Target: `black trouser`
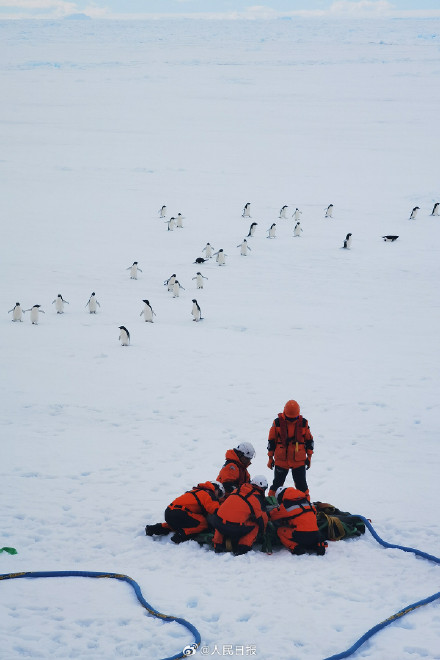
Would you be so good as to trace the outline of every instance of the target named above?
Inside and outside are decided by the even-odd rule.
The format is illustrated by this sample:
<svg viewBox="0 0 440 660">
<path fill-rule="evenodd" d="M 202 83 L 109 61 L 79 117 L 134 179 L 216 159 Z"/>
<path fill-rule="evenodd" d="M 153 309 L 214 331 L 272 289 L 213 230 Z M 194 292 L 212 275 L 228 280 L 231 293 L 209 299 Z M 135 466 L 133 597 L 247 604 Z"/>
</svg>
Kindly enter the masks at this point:
<svg viewBox="0 0 440 660">
<path fill-rule="evenodd" d="M 292 475 L 295 486 L 299 491 L 306 492 L 308 489 L 306 478 L 306 469 L 305 465 L 295 468 L 291 468 Z M 274 466 L 274 478 L 273 483 L 270 490 L 275 491 L 280 487 L 284 485 L 285 480 L 290 469 L 279 467 L 281 466 Z"/>
<path fill-rule="evenodd" d="M 177 532 L 186 537 L 186 528 L 193 528 L 199 526 L 199 521 L 191 516 L 187 511 L 180 509 L 172 509 L 168 507 L 165 511 L 165 520 L 172 529 Z"/>
</svg>

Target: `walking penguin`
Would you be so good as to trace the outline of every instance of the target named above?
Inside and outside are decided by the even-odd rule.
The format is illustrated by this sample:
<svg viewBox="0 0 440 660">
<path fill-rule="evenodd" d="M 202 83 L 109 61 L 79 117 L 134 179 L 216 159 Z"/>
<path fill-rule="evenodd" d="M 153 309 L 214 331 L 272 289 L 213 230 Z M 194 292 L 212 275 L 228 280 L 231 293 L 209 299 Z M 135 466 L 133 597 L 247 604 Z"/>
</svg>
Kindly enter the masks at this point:
<svg viewBox="0 0 440 660">
<path fill-rule="evenodd" d="M 245 204 L 242 214 L 242 217 L 251 217 L 250 214 L 250 202 L 249 202 Z"/>
<path fill-rule="evenodd" d="M 433 207 L 432 211 L 430 215 L 432 216 L 436 216 L 440 215 L 440 203 L 436 202 Z"/>
<path fill-rule="evenodd" d="M 9 309 L 8 313 L 12 313 L 12 321 L 15 322 L 22 322 L 23 311 L 19 302 L 16 302 L 14 307 L 10 310 Z"/>
<path fill-rule="evenodd" d="M 163 205 L 159 210 L 159 217 L 161 218 L 165 218 L 166 216 L 166 212 L 167 208 L 166 205 Z"/>
<path fill-rule="evenodd" d="M 418 206 L 417 206 L 412 209 L 409 219 L 412 220 L 416 218 L 417 214 L 420 209 Z"/>
<path fill-rule="evenodd" d="M 292 216 L 294 219 L 294 220 L 298 221 L 299 220 L 302 213 L 303 212 L 296 208 Z"/>
<path fill-rule="evenodd" d="M 325 215 L 326 219 L 328 217 L 332 218 L 333 216 L 333 204 L 330 204 L 325 211 Z"/>
<path fill-rule="evenodd" d="M 144 321 L 147 322 L 153 323 L 153 316 L 155 316 L 156 315 L 147 299 L 143 299 L 144 307 L 140 314 L 140 316 L 144 315 Z"/>
<path fill-rule="evenodd" d="M 300 237 L 303 230 L 301 226 L 300 225 L 300 221 L 297 221 L 295 225 L 294 230 L 293 236 L 296 237 Z"/>
<path fill-rule="evenodd" d="M 212 257 L 214 248 L 213 248 L 209 242 L 208 242 L 204 248 L 203 248 L 202 252 L 205 252 L 206 259 L 210 259 Z"/>
<path fill-rule="evenodd" d="M 126 327 L 124 326 L 119 326 L 120 332 L 119 339 L 121 343 L 122 346 L 128 346 L 130 342 L 130 334 Z"/>
<path fill-rule="evenodd" d="M 258 223 L 256 222 L 252 222 L 254 223 L 251 223 L 247 237 L 253 237 L 255 233 L 255 229 Z"/>
<path fill-rule="evenodd" d="M 287 211 L 288 207 L 289 206 L 285 205 L 280 209 L 279 218 L 282 219 L 287 219 Z"/>
<path fill-rule="evenodd" d="M 221 249 L 214 253 L 214 255 L 217 255 L 216 261 L 220 267 L 226 264 L 225 259 L 226 256 L 229 256 L 225 254 L 223 249 Z"/>
<path fill-rule="evenodd" d="M 173 298 L 179 297 L 180 293 L 180 289 L 186 290 L 185 289 L 184 287 L 180 285 L 179 281 L 176 278 L 175 280 L 172 287 L 173 294 Z"/>
<path fill-rule="evenodd" d="M 95 292 L 92 292 L 92 293 L 87 304 L 86 303 L 86 307 L 88 306 L 90 315 L 91 314 L 96 314 L 97 310 L 97 307 L 100 307 L 100 303 L 97 301 Z"/>
<path fill-rule="evenodd" d="M 170 291 L 172 290 L 174 283 L 176 279 L 176 274 L 172 274 L 168 279 L 164 281 L 164 285 L 168 286 L 167 287 L 167 290 Z"/>
<path fill-rule="evenodd" d="M 198 289 L 202 289 L 204 288 L 203 281 L 204 279 L 208 280 L 208 278 L 204 276 L 199 272 L 197 272 L 195 277 L 192 278 L 192 280 L 196 280 L 197 288 Z"/>
<path fill-rule="evenodd" d="M 352 238 L 352 234 L 350 233 L 349 232 L 346 236 L 346 237 L 343 244 L 343 248 L 348 249 L 350 249 L 351 245 Z"/>
<path fill-rule="evenodd" d="M 268 234 L 267 238 L 276 238 L 276 225 L 274 222 L 268 230 L 267 229 Z"/>
<path fill-rule="evenodd" d="M 246 239 L 243 239 L 243 242 L 240 244 L 236 246 L 242 249 L 240 250 L 241 256 L 247 256 L 249 250 L 250 252 L 251 250 L 251 249 L 248 244 Z"/>
<path fill-rule="evenodd" d="M 23 310 L 26 311 L 30 311 L 30 319 L 32 324 L 37 325 L 38 325 L 39 319 L 39 313 L 46 313 L 41 309 L 41 305 L 34 305 L 33 307 L 28 310 Z"/>
<path fill-rule="evenodd" d="M 64 312 L 64 304 L 69 304 L 68 301 L 64 300 L 61 294 L 58 294 L 56 298 L 52 303 L 53 305 L 55 302 L 55 307 L 57 314 L 63 314 Z"/>
<path fill-rule="evenodd" d="M 201 310 L 199 305 L 196 299 L 192 299 L 192 304 L 193 302 L 191 314 L 194 316 L 193 321 L 197 322 L 201 320 L 202 319 L 201 314 Z"/>
<path fill-rule="evenodd" d="M 125 270 L 130 270 L 130 279 L 132 279 L 137 280 L 137 276 L 138 272 L 142 272 L 142 271 L 138 266 L 138 262 L 136 261 L 134 262 L 133 262 L 132 266 L 129 267 Z"/>
</svg>

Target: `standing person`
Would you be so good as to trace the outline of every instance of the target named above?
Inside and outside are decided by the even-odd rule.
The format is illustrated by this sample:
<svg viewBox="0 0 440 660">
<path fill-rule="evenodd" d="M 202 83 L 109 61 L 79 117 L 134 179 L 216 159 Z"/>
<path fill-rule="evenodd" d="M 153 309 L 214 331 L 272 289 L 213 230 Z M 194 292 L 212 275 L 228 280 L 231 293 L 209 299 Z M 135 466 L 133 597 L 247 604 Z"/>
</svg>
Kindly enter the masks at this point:
<svg viewBox="0 0 440 660">
<path fill-rule="evenodd" d="M 255 455 L 255 450 L 253 446 L 250 442 L 243 442 L 238 444 L 235 448 L 228 450 L 225 455 L 226 461 L 219 474 L 216 480 L 224 485 L 225 489 L 227 495 L 244 483 L 250 482 L 250 475 L 247 469 Z"/>
<path fill-rule="evenodd" d="M 219 501 L 224 497 L 225 491 L 221 483 L 208 481 L 199 484 L 175 499 L 166 509 L 164 516 L 166 522 L 153 525 L 147 525 L 145 529 L 147 536 L 160 535 L 166 535 L 171 531 L 175 532 L 171 538 L 174 543 L 179 544 L 208 529 L 207 516 L 216 512 L 219 507 Z"/>
<path fill-rule="evenodd" d="M 294 555 L 301 555 L 307 552 L 322 555 L 326 554 L 322 536 L 318 528 L 316 510 L 307 498 L 305 493 L 292 487 L 285 488 L 281 487 L 276 492 L 278 506 L 269 512 L 269 519 L 275 524 L 277 535 L 283 545 Z"/>
<path fill-rule="evenodd" d="M 209 516 L 209 522 L 215 529 L 213 541 L 215 552 L 221 552 L 231 549 L 235 555 L 245 554 L 250 550 L 257 537 L 259 531 L 265 532 L 268 519 L 265 509 L 265 501 L 264 494 L 268 485 L 266 477 L 262 475 L 257 475 L 251 479 L 250 483 L 244 483 L 221 504 L 216 514 Z"/>
<path fill-rule="evenodd" d="M 294 400 L 289 400 L 284 407 L 283 413 L 279 413 L 270 428 L 268 442 L 268 469 L 274 469 L 274 479 L 268 495 L 275 496 L 276 490 L 284 484 L 289 469 L 291 469 L 294 483 L 296 488 L 305 493 L 309 498 L 309 491 L 306 479 L 306 472 L 310 467 L 314 446 L 314 442 L 307 420 L 300 415 L 300 405 Z"/>
</svg>

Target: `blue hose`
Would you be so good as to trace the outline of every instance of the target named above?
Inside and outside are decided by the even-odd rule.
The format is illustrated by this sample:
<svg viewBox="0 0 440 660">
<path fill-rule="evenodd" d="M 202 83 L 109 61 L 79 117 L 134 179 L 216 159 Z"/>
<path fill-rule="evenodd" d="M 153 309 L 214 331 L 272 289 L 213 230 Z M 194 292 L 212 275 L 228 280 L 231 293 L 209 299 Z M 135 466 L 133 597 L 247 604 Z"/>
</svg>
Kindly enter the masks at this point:
<svg viewBox="0 0 440 660">
<path fill-rule="evenodd" d="M 16 578 L 31 578 L 54 577 L 81 577 L 112 578 L 127 582 L 133 588 L 140 603 L 152 616 L 159 618 L 167 622 L 175 622 L 187 628 L 193 635 L 195 643 L 191 645 L 195 650 L 201 644 L 201 637 L 197 629 L 190 623 L 184 619 L 160 613 L 151 606 L 143 597 L 140 587 L 137 582 L 127 575 L 101 572 L 77 571 L 52 571 L 50 572 L 44 571 L 42 572 L 24 572 L 18 573 L 0 574 L 0 580 Z M 181 651 L 177 654 L 161 660 L 177 660 L 188 655 Z"/>
<path fill-rule="evenodd" d="M 342 652 L 324 659 L 325 660 L 340 660 L 348 657 L 356 651 L 370 638 L 375 634 L 401 617 L 418 608 L 434 601 L 440 598 L 440 591 L 438 593 L 412 604 L 408 605 L 398 612 L 389 617 L 369 630 L 348 649 Z M 362 516 L 355 516 L 362 519 L 374 538 L 383 546 L 387 548 L 395 548 L 407 552 L 411 552 L 423 558 L 436 563 L 440 563 L 440 558 L 434 556 L 413 548 L 398 545 L 389 543 L 381 539 L 371 524 L 369 520 Z"/>
</svg>

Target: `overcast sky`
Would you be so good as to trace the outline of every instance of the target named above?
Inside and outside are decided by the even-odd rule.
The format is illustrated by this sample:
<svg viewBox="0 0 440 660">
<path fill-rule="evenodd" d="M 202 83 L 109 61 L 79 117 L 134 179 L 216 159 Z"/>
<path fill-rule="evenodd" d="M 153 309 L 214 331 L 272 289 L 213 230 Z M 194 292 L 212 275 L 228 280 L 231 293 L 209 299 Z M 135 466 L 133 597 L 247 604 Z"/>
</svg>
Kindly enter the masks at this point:
<svg viewBox="0 0 440 660">
<path fill-rule="evenodd" d="M 90 17 L 101 18 L 138 18 L 165 15 L 208 15 L 230 17 L 267 18 L 292 15 L 331 16 L 337 17 L 359 15 L 399 16 L 414 15 L 435 16 L 440 17 L 440 0 L 264 0 L 253 2 L 249 0 L 0 0 L 0 18 L 62 18 L 82 13 Z"/>
</svg>

